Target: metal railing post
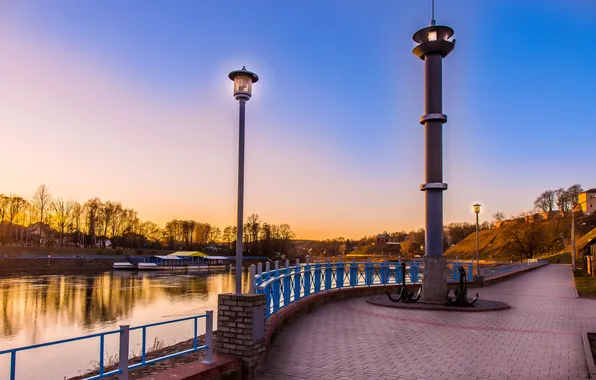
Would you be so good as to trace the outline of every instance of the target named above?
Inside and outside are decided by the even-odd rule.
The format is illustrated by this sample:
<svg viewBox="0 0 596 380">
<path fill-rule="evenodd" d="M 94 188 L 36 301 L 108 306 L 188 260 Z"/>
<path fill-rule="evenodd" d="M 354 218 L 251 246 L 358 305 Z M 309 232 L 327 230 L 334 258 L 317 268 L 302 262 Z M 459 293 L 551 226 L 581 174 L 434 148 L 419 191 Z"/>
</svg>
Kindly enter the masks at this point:
<svg viewBox="0 0 596 380">
<path fill-rule="evenodd" d="M 256 280 L 255 275 L 256 268 L 254 264 L 251 264 L 249 268 L 249 294 L 255 294 L 255 290 Z"/>
<path fill-rule="evenodd" d="M 344 265 L 342 256 L 338 256 L 338 261 L 336 264 L 336 288 L 342 288 L 344 283 Z"/>
<path fill-rule="evenodd" d="M 300 262 L 299 258 L 297 258 L 295 264 L 294 273 L 295 273 L 293 278 L 294 280 L 294 301 L 298 301 L 300 298 L 301 279 L 300 276 L 301 276 L 300 271 Z"/>
<path fill-rule="evenodd" d="M 207 347 L 205 355 L 205 360 L 201 362 L 204 364 L 212 364 L 216 361 L 213 360 L 213 311 L 209 310 L 206 313 L 206 343 Z M 254 267 L 254 264 L 250 266 Z"/>
<path fill-rule="evenodd" d="M 267 261 L 265 264 L 265 271 L 263 280 L 265 281 L 270 279 L 271 278 L 270 269 L 270 261 Z"/>
<path fill-rule="evenodd" d="M 257 275 L 261 276 L 262 274 L 262 264 L 260 261 L 257 265 Z"/>
<path fill-rule="evenodd" d="M 128 380 L 128 367 L 129 343 L 129 335 L 130 325 L 120 325 L 119 348 L 119 369 L 118 380 Z"/>
<path fill-rule="evenodd" d="M 273 311 L 275 314 L 280 307 L 281 288 L 281 284 L 280 280 L 277 280 L 272 283 L 273 303 L 274 303 L 273 307 Z M 279 266 L 279 261 L 276 260 L 274 263 L 274 270 L 273 277 L 277 279 L 280 275 Z"/>
<path fill-rule="evenodd" d="M 350 276 L 349 280 L 350 282 L 350 286 L 353 287 L 357 286 L 358 282 L 358 265 L 357 265 L 355 257 L 352 258 L 352 262 L 350 265 Z"/>
<path fill-rule="evenodd" d="M 320 262 L 318 257 L 317 256 L 315 263 L 315 269 L 314 292 L 316 293 L 320 292 L 321 288 L 321 267 Z"/>
<path fill-rule="evenodd" d="M 11 355 L 10 358 L 11 363 L 10 366 L 10 380 L 16 380 L 16 351 L 12 351 L 10 355 Z"/>
<path fill-rule="evenodd" d="M 332 269 L 331 258 L 327 256 L 327 263 L 326 263 L 324 272 L 325 278 L 324 284 L 325 286 L 325 290 L 329 290 L 331 289 L 332 281 Z"/>
</svg>

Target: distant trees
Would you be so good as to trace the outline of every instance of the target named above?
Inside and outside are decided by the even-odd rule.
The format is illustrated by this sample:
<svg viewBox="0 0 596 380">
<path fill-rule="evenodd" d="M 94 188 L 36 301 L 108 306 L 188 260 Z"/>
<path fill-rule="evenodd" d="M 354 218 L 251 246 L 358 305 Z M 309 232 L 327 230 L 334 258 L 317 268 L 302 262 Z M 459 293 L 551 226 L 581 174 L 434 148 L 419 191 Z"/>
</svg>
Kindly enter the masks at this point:
<svg viewBox="0 0 596 380">
<path fill-rule="evenodd" d="M 49 186 L 48 188 L 45 184 L 41 184 L 38 188 L 35 193 L 32 200 L 33 205 L 36 207 L 39 218 L 39 222 L 43 224 L 46 220 L 47 214 L 51 205 L 51 195 L 49 191 Z"/>
<path fill-rule="evenodd" d="M 566 212 L 577 206 L 578 196 L 583 190 L 581 185 L 575 184 L 566 189 L 562 188 L 555 190 L 546 190 L 539 195 L 534 202 L 535 209 L 544 212 L 551 212 L 556 204 L 559 211 Z"/>
<path fill-rule="evenodd" d="M 71 200 L 66 201 L 61 198 L 57 198 L 53 203 L 52 201 L 52 207 L 55 213 L 55 219 L 58 227 L 59 233 L 59 246 L 62 247 L 63 245 L 63 239 L 65 230 L 67 225 L 71 223 L 72 211 L 75 203 Z"/>
<path fill-rule="evenodd" d="M 534 207 L 544 212 L 550 212 L 553 210 L 555 203 L 555 191 L 551 190 L 546 190 L 539 195 L 534 202 Z"/>
<path fill-rule="evenodd" d="M 502 212 L 497 212 L 492 215 L 494 222 L 500 222 L 504 220 L 505 220 L 505 214 Z"/>
<path fill-rule="evenodd" d="M 48 186 L 40 185 L 36 190 L 30 202 L 20 196 L 0 194 L 0 243 L 5 244 L 60 246 L 79 246 L 105 248 L 138 248 L 203 250 L 210 246 L 217 249 L 232 250 L 236 237 L 236 227 L 228 226 L 223 230 L 208 223 L 191 220 L 173 220 L 167 223 L 163 229 L 154 222 L 140 220 L 135 210 L 125 207 L 119 202 L 109 201 L 103 202 L 97 197 L 90 199 L 83 204 L 58 197 L 53 199 Z M 254 255 L 260 254 L 275 257 L 289 253 L 293 247 L 289 242 L 295 236 L 288 224 L 276 225 L 264 223 L 256 213 L 247 218 L 244 231 L 246 239 L 244 246 L 248 253 Z"/>
</svg>

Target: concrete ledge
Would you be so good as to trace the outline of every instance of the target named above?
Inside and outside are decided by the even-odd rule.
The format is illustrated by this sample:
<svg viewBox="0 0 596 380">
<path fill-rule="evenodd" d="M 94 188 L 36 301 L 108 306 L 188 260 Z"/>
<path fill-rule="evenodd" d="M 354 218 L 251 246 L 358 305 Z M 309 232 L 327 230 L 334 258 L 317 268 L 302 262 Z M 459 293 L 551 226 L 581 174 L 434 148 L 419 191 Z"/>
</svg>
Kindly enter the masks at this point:
<svg viewBox="0 0 596 380">
<path fill-rule="evenodd" d="M 585 359 L 588 371 L 590 378 L 595 379 L 596 377 L 596 364 L 594 363 L 594 359 L 591 351 L 591 347 L 589 341 L 588 334 L 586 333 L 582 333 L 581 336 L 584 349 Z"/>
<path fill-rule="evenodd" d="M 175 367 L 140 379 L 141 380 L 231 380 L 242 380 L 242 362 L 241 358 L 226 356 L 214 356 L 215 364 L 201 364 L 201 360 L 189 363 L 179 365 Z"/>
</svg>

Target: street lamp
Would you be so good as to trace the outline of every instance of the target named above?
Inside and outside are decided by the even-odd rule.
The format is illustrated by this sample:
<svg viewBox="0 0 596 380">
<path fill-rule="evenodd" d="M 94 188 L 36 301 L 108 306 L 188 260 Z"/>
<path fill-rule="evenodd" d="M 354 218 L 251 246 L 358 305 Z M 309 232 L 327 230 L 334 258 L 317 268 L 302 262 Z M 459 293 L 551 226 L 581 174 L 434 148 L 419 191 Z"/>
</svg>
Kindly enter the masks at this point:
<svg viewBox="0 0 596 380">
<path fill-rule="evenodd" d="M 244 67 L 240 70 L 236 70 L 229 73 L 229 77 L 234 83 L 234 98 L 239 101 L 239 153 L 238 176 L 238 199 L 237 222 L 236 259 L 235 271 L 236 281 L 235 294 L 242 294 L 242 262 L 243 248 L 242 244 L 243 234 L 243 209 L 244 187 L 244 165 L 245 131 L 245 103 L 250 99 L 252 92 L 252 84 L 258 81 L 258 77 L 255 73 L 248 71 Z"/>
<path fill-rule="evenodd" d="M 433 15 L 430 26 L 424 28 L 418 31 L 412 36 L 417 45 L 412 52 L 424 62 L 425 94 L 424 114 L 420 118 L 420 123 L 424 126 L 425 156 L 425 183 L 420 186 L 420 190 L 425 192 L 425 274 L 422 286 L 422 294 L 425 302 L 444 302 L 447 289 L 447 281 L 445 273 L 446 260 L 443 254 L 443 191 L 447 190 L 447 184 L 443 182 L 443 124 L 447 122 L 447 118 L 442 109 L 442 61 L 454 48 L 455 42 L 452 38 L 454 31 L 450 27 L 436 25 L 433 5 Z"/>
<path fill-rule="evenodd" d="M 576 257 L 577 253 L 576 252 L 575 231 L 575 219 L 574 214 L 575 208 L 581 204 L 588 202 L 586 201 L 588 200 L 580 202 L 579 202 L 575 205 L 571 207 L 572 211 L 572 223 L 571 232 L 572 264 L 572 268 L 575 272 L 576 268 Z"/>
<path fill-rule="evenodd" d="M 473 205 L 474 211 L 476 215 L 476 261 L 477 273 L 479 276 L 479 216 L 481 205 L 477 203 Z"/>
</svg>

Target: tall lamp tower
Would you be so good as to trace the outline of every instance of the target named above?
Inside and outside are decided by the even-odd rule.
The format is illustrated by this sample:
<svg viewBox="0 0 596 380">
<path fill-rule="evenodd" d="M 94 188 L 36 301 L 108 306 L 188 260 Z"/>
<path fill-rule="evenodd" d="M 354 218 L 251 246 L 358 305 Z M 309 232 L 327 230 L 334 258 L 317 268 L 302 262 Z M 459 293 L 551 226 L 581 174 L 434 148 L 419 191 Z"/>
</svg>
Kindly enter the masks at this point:
<svg viewBox="0 0 596 380">
<path fill-rule="evenodd" d="M 450 27 L 437 25 L 434 19 L 434 0 L 433 5 L 431 24 L 415 33 L 413 39 L 418 44 L 412 52 L 424 62 L 425 94 L 425 112 L 420 119 L 420 123 L 424 126 L 425 154 L 425 183 L 420 186 L 421 191 L 425 191 L 425 254 L 424 259 L 425 269 L 422 287 L 422 297 L 425 302 L 445 302 L 445 295 L 447 290 L 446 267 L 446 260 L 443 254 L 443 191 L 447 190 L 447 184 L 443 182 L 442 143 L 442 132 L 443 124 L 447 122 L 447 117 L 442 111 L 442 61 L 454 48 L 455 42 L 453 38 L 454 31 Z"/>
</svg>

